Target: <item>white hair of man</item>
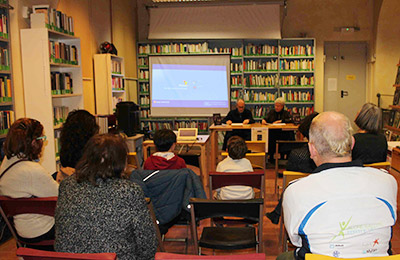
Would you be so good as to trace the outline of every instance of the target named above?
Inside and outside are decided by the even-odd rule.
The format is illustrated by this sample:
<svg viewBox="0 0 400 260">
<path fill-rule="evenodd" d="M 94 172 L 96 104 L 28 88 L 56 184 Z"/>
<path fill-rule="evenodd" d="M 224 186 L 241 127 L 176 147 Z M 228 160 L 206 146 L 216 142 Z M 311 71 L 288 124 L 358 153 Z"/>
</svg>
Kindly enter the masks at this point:
<svg viewBox="0 0 400 260">
<path fill-rule="evenodd" d="M 238 98 L 236 102 L 236 104 L 241 103 L 241 102 L 245 103 L 244 99 L 240 98 Z"/>
<path fill-rule="evenodd" d="M 279 103 L 283 105 L 285 105 L 285 99 L 282 97 L 280 97 L 276 99 L 274 103 Z"/>
<path fill-rule="evenodd" d="M 313 119 L 310 129 L 309 134 L 310 138 L 309 142 L 314 145 L 319 155 L 323 158 L 327 158 L 342 157 L 351 156 L 352 142 L 352 129 L 350 121 L 346 116 L 340 113 L 336 112 L 323 112 Z"/>
</svg>

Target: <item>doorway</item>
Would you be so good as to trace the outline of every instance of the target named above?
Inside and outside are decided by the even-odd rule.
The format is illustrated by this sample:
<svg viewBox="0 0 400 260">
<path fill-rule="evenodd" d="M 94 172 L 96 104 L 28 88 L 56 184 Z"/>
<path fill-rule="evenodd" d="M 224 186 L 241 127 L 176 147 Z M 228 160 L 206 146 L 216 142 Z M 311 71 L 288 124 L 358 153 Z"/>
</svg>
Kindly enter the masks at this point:
<svg viewBox="0 0 400 260">
<path fill-rule="evenodd" d="M 367 52 L 367 46 L 365 42 L 326 42 L 324 46 L 325 58 L 326 58 L 324 66 L 324 111 L 336 111 L 345 115 L 353 122 L 358 111 L 366 101 L 366 74 Z M 355 125 L 356 124 L 352 123 L 354 130 L 356 130 Z"/>
</svg>

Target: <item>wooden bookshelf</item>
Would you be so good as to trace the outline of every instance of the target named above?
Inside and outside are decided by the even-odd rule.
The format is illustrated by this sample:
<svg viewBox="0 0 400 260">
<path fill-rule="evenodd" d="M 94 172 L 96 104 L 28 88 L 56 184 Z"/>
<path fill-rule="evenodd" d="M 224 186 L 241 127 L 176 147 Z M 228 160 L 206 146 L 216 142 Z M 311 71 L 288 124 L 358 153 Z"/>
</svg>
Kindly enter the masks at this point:
<svg viewBox="0 0 400 260">
<path fill-rule="evenodd" d="M 123 77 L 125 72 L 124 59 L 115 55 L 109 54 L 95 54 L 94 57 L 95 83 L 96 112 L 96 114 L 109 115 L 114 113 L 118 102 L 126 100 L 125 86 Z"/>
<path fill-rule="evenodd" d="M 55 116 L 53 111 L 55 107 L 64 107 L 67 111 L 71 111 L 75 109 L 83 109 L 83 96 L 81 60 L 80 45 L 80 39 L 77 37 L 47 29 L 44 24 L 42 28 L 21 29 L 21 51 L 25 100 L 26 116 L 40 121 L 44 127 L 44 131 L 47 137 L 47 141 L 41 159 L 41 163 L 45 169 L 52 173 L 57 170 L 57 163 L 56 156 L 58 144 L 59 130 L 59 125 L 55 125 Z M 50 40 L 75 46 L 77 53 L 77 65 L 69 64 L 54 63 L 49 56 L 49 44 Z M 52 95 L 52 86 L 51 73 L 68 73 L 72 81 L 72 93 L 66 94 Z"/>
</svg>

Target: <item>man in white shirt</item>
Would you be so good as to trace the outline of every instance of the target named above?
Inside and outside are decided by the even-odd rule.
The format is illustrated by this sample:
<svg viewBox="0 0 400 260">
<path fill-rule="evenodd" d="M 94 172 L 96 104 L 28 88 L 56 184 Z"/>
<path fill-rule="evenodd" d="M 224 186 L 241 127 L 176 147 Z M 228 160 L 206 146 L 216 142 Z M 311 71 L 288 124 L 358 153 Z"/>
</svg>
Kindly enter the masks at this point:
<svg viewBox="0 0 400 260">
<path fill-rule="evenodd" d="M 324 112 L 317 116 L 311 123 L 309 147 L 311 157 L 318 167 L 312 175 L 301 179 L 289 185 L 284 194 L 283 205 L 285 226 L 291 241 L 298 248 L 293 252 L 287 252 L 278 256 L 277 260 L 288 259 L 304 259 L 306 253 L 312 253 L 344 258 L 383 256 L 390 254 L 390 241 L 393 227 L 396 221 L 397 184 L 394 178 L 387 173 L 377 169 L 362 166 L 361 161 L 352 161 L 351 150 L 354 144 L 352 133 L 351 124 L 347 117 L 337 112 Z"/>
</svg>

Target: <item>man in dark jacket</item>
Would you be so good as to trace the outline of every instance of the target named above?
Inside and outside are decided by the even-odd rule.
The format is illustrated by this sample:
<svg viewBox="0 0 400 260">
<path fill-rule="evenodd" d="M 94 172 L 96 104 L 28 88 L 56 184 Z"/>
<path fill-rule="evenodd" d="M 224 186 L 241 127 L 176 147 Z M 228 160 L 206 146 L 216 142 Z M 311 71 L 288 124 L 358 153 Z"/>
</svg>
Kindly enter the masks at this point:
<svg viewBox="0 0 400 260">
<path fill-rule="evenodd" d="M 238 99 L 236 105 L 236 109 L 230 111 L 226 117 L 222 120 L 222 123 L 229 125 L 233 124 L 231 123 L 236 123 L 251 124 L 255 122 L 252 115 L 251 111 L 245 108 L 245 103 L 243 99 Z M 224 143 L 222 149 L 222 150 L 226 150 L 227 141 L 228 141 L 230 137 L 235 136 L 239 136 L 246 140 L 250 140 L 251 138 L 251 131 L 249 130 L 237 129 L 239 130 L 235 130 L 228 132 L 226 132 L 226 134 L 224 138 Z"/>
</svg>

